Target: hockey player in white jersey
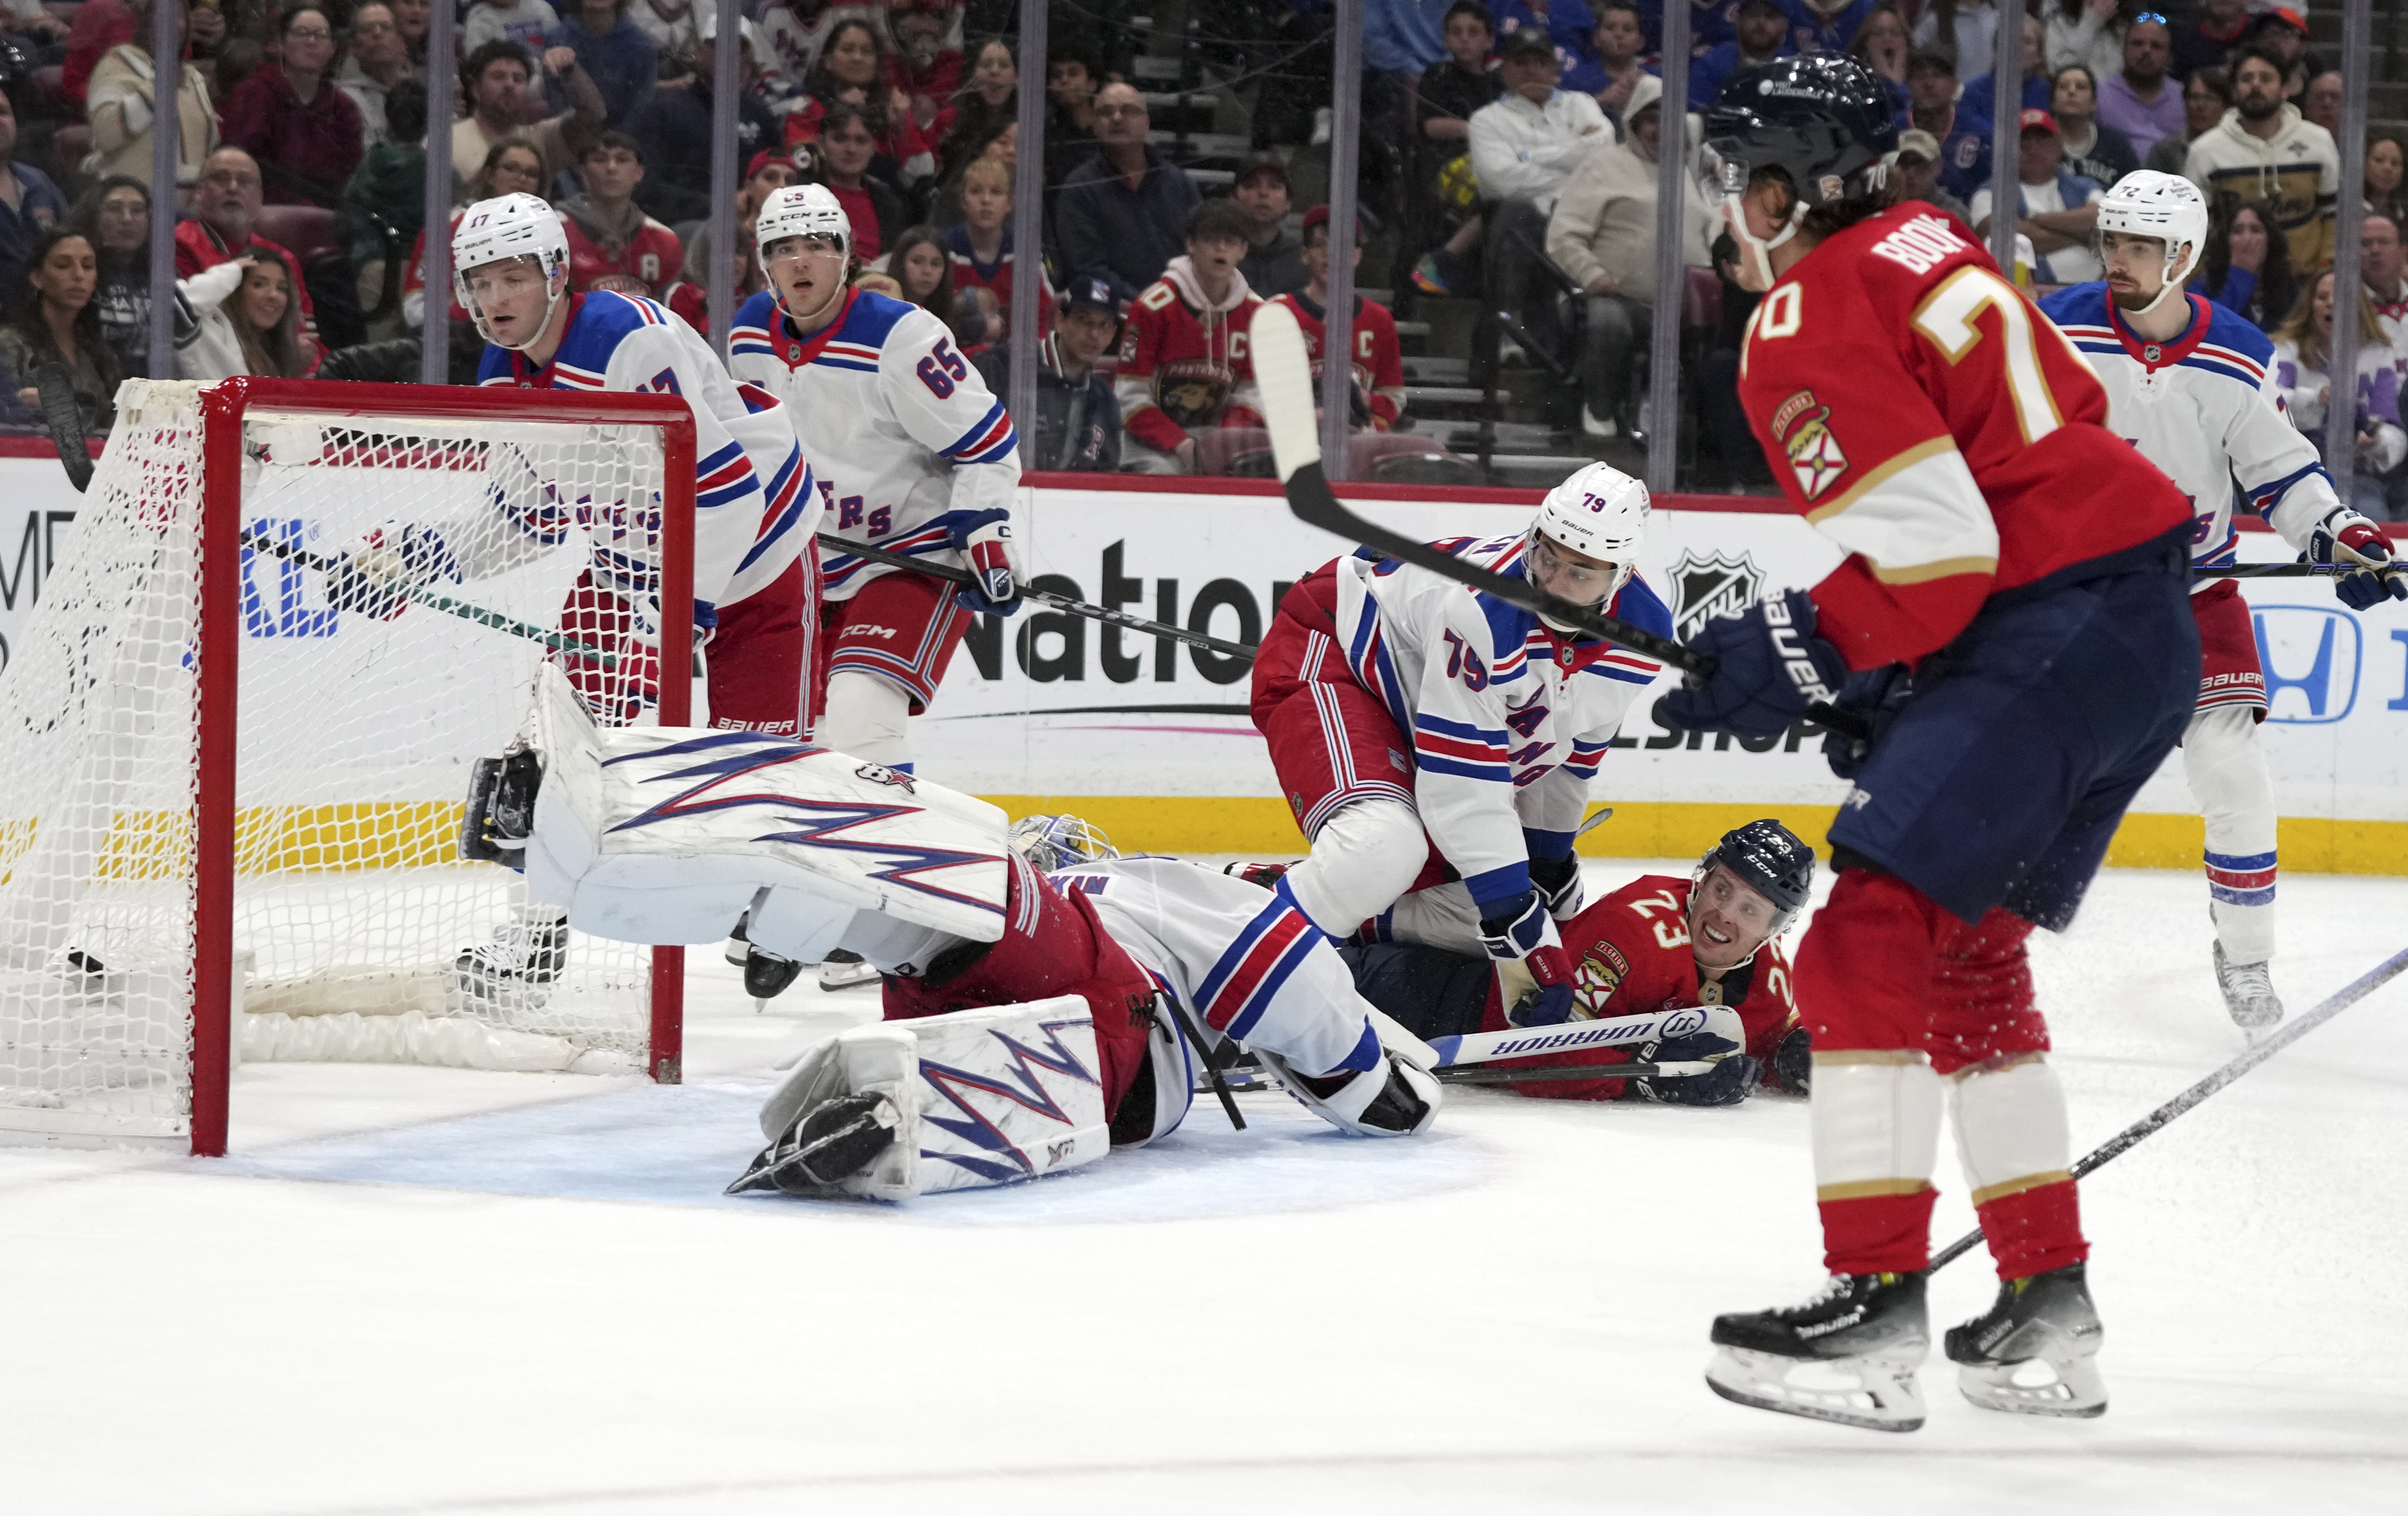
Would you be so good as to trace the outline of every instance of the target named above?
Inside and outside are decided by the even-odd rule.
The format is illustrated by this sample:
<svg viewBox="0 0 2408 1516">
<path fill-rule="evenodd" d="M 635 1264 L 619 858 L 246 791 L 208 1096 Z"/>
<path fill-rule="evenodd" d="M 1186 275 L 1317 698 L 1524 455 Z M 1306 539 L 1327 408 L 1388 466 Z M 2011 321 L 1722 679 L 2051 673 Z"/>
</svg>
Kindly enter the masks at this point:
<svg viewBox="0 0 2408 1516">
<path fill-rule="evenodd" d="M 488 343 L 480 372 L 480 385 L 660 393 L 682 397 L 695 414 L 696 475 L 693 546 L 694 644 L 707 643 L 710 726 L 799 737 L 810 653 L 804 630 L 812 614 L 811 582 L 799 556 L 821 511 L 809 469 L 774 394 L 737 383 L 691 327 L 652 302 L 609 292 L 571 293 L 567 238 L 556 212 L 539 197 L 521 193 L 470 205 L 452 234 L 456 293 Z M 549 478 L 519 450 L 503 444 L 491 450 L 484 511 L 470 520 L 389 523 L 338 560 L 329 576 L 330 600 L 338 608 L 393 616 L 408 604 L 396 584 L 483 579 L 506 571 L 581 528 L 593 539 L 593 560 L 568 596 L 561 629 L 584 641 L 639 654 L 682 674 L 690 638 L 681 629 L 659 628 L 654 585 L 658 499 L 568 498 L 575 481 Z M 523 905 L 494 941 L 472 947 L 458 960 L 464 991 L 486 999 L 540 994 L 566 964 L 566 925 L 556 909 Z M 624 692 L 624 681 L 570 655 L 564 667 L 583 698 Z M 595 715 L 613 724 L 637 720 L 642 703 L 624 701 Z"/>
<path fill-rule="evenodd" d="M 1479 908 L 1481 935 L 1517 1025 L 1561 1021 L 1572 1012 L 1571 968 L 1555 929 L 1584 903 L 1573 844 L 1592 779 L 1630 703 L 1658 673 L 1657 663 L 1427 571 L 1364 553 L 1336 560 L 1310 573 L 1285 596 L 1254 665 L 1251 715 L 1267 740 L 1283 791 L 1312 850 L 1276 888 L 1323 932 L 1342 939 L 1409 890 L 1458 877 Z M 1602 463 L 1583 469 L 1549 493 L 1528 529 L 1507 536 L 1440 543 L 1465 559 L 1670 637 L 1670 612 L 1634 570 L 1649 518 L 1644 484 Z"/>
<path fill-rule="evenodd" d="M 911 772 L 906 717 L 926 709 L 973 613 L 1011 614 L 1019 606 L 1021 570 L 1010 524 L 1019 469 L 1016 434 L 1001 402 L 957 351 L 949 328 L 923 308 L 846 283 L 852 235 L 847 213 L 824 185 L 779 189 L 764 204 L 755 225 L 755 244 L 769 287 L 745 302 L 734 319 L 730 363 L 736 375 L 782 397 L 828 509 L 827 529 L 845 538 L 909 556 L 956 559 L 979 577 L 972 590 L 824 549 L 826 702 L 813 740 L 865 759 Z"/>
<path fill-rule="evenodd" d="M 1301 1104 L 1347 1133 L 1388 1137 L 1426 1131 L 1440 1103 L 1432 1051 L 1364 1002 L 1334 949 L 1283 902 L 1248 884 L 1173 859 L 1122 859 L 1076 817 L 1034 817 L 1010 830 L 995 806 L 852 757 L 759 734 L 595 727 L 548 671 L 527 739 L 506 757 L 478 765 L 463 852 L 523 867 L 531 888 L 588 932 L 635 943 L 689 942 L 747 907 L 756 946 L 808 961 L 842 942 L 883 972 L 884 1023 L 842 1033 L 809 1050 L 762 1114 L 768 1148 L 737 1187 L 896 1197 L 1052 1174 L 1174 1130 L 1187 1113 L 1200 1061 L 1232 1041 L 1254 1050 Z"/>
<path fill-rule="evenodd" d="M 2341 503 L 2312 443 L 2285 416 L 2267 337 L 2242 317 L 2182 288 L 2204 252 L 2209 212 L 2197 186 L 2178 176 L 2143 170 L 2119 180 L 2099 208 L 2098 237 L 2107 279 L 2057 291 L 2039 303 L 2097 370 L 2109 398 L 2108 425 L 2168 474 L 2195 504 L 2194 564 L 2214 568 L 2237 561 L 2236 496 L 2313 562 L 2361 565 L 2335 582 L 2338 597 L 2355 611 L 2408 596 L 2408 584 L 2377 524 Z M 2186 773 L 2205 818 L 2205 863 L 2215 931 L 2214 967 L 2232 1019 L 2252 1033 L 2277 1023 L 2284 1013 L 2268 968 L 2275 945 L 2277 822 L 2271 772 L 2256 729 L 2269 708 L 2252 621 L 2235 579 L 2199 580 L 2191 597 L 2204 657 L 2198 706 L 2182 739 Z"/>
</svg>

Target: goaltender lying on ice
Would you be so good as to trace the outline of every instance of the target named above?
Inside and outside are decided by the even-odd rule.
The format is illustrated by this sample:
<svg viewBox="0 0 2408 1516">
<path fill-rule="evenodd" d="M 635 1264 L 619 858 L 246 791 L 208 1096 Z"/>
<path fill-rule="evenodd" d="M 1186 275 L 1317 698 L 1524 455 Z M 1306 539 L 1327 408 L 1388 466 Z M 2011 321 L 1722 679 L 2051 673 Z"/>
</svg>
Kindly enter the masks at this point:
<svg viewBox="0 0 2408 1516">
<path fill-rule="evenodd" d="M 1307 1107 L 1346 1133 L 1393 1137 L 1426 1131 L 1441 1102 L 1433 1051 L 1356 994 L 1345 963 L 1284 895 L 1170 859 L 1085 859 L 1078 828 L 1034 829 L 1024 858 L 1008 845 L 1004 813 L 983 801 L 839 754 L 758 733 L 672 729 L 597 729 L 556 669 L 542 670 L 529 735 L 502 758 L 479 761 L 469 801 L 463 854 L 523 868 L 535 896 L 566 907 L 573 926 L 593 936 L 645 944 L 714 943 L 742 915 L 755 948 L 807 963 L 845 946 L 883 973 L 886 1023 L 851 1030 L 809 1049 L 761 1114 L 767 1147 L 736 1187 L 895 1199 L 1057 1173 L 1172 1131 L 1185 1116 L 1201 1061 L 1241 1043 Z"/>
</svg>

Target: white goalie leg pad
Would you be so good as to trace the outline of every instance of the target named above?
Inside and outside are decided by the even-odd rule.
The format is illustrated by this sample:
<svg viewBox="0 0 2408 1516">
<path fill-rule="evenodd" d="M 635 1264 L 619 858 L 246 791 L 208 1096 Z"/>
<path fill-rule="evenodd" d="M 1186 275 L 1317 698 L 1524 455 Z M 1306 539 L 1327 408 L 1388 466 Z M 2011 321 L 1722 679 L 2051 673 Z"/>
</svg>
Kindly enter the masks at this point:
<svg viewBox="0 0 2408 1516">
<path fill-rule="evenodd" d="M 1942 1108 L 1942 1082 L 1924 1054 L 1885 1050 L 1838 1050 L 1814 1053 L 1810 1120 L 1818 1200 L 1828 1201 L 1915 1192 L 1928 1186 L 1936 1163 Z"/>
<path fill-rule="evenodd" d="M 1312 836 L 1311 856 L 1287 871 L 1284 879 L 1300 910 L 1326 934 L 1343 939 L 1405 894 L 1427 859 L 1429 844 L 1415 810 L 1391 798 L 1372 797 L 1347 802 L 1330 815 Z"/>
<path fill-rule="evenodd" d="M 1005 815 L 992 804 L 853 758 L 759 733 L 666 728 L 596 729 L 558 669 L 546 665 L 539 674 L 531 739 L 544 771 L 525 859 L 529 888 L 536 897 L 566 906 L 572 925 L 591 935 L 648 945 L 716 942 L 751 907 L 762 946 L 792 959 L 853 911 L 882 912 L 977 942 L 1001 938 L 1008 875 Z"/>
<path fill-rule="evenodd" d="M 840 1182 L 842 1191 L 869 1198 L 896 1201 L 952 1190 L 996 1186 L 1068 1170 L 1099 1158 L 1110 1149 L 1109 1131 L 1090 1011 L 1082 1000 L 1068 996 L 1025 1004 L 985 1008 L 854 1029 L 812 1047 L 762 1109 L 761 1129 L 773 1143 L 819 1104 L 847 1095 L 879 1094 L 892 1102 L 898 1119 L 896 1139 L 870 1166 Z"/>
<path fill-rule="evenodd" d="M 2024 1055 L 2002 1067 L 1974 1064 L 1954 1075 L 1953 1122 L 1957 1151 L 1974 1205 L 1980 1206 L 2024 1191 L 2071 1179 L 2070 1129 L 2064 1092 L 2053 1067 L 2038 1053 Z"/>
<path fill-rule="evenodd" d="M 2277 850 L 2277 809 L 2268 759 L 2252 707 L 2231 704 L 2198 712 L 2186 729 L 2183 748 L 2186 775 L 2202 813 L 2212 889 L 2240 894 L 2217 884 L 2216 859 L 2264 859 L 2269 868 Z M 2275 949 L 2274 908 L 2270 885 L 2263 902 L 2223 899 L 2212 893 L 2210 910 L 2229 962 L 2244 964 L 2264 962 Z"/>
<path fill-rule="evenodd" d="M 848 669 L 835 671 L 830 677 L 825 697 L 825 710 L 815 726 L 811 739 L 820 745 L 875 764 L 895 765 L 911 761 L 907 732 L 910 696 L 900 686 L 876 674 Z"/>
</svg>

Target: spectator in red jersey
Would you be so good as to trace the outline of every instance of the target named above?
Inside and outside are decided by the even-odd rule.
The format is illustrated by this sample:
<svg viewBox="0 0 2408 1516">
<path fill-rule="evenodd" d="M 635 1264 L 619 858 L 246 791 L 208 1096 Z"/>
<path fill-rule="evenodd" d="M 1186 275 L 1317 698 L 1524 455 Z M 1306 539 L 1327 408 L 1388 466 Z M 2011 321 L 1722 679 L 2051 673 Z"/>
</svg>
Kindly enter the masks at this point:
<svg viewBox="0 0 2408 1516">
<path fill-rule="evenodd" d="M 865 112 L 857 106 L 840 102 L 827 111 L 819 125 L 818 144 L 822 152 L 824 181 L 845 209 L 853 230 L 854 257 L 859 260 L 873 260 L 903 227 L 906 213 L 899 193 L 868 174 L 878 152 L 878 139 Z"/>
<path fill-rule="evenodd" d="M 1193 473 L 1198 469 L 1199 434 L 1217 427 L 1261 427 L 1260 403 L 1246 346 L 1246 335 L 1260 302 L 1238 267 L 1247 248 L 1251 219 L 1231 201 L 1217 199 L 1199 204 L 1188 220 L 1184 255 L 1170 259 L 1163 276 L 1141 293 L 1128 310 L 1117 375 L 1117 389 L 1128 440 L 1123 469 L 1146 473 Z"/>
<path fill-rule="evenodd" d="M 134 10 L 121 0 L 86 0 L 77 12 L 69 36 L 63 64 L 61 90 L 65 98 L 79 107 L 84 104 L 91 75 L 100 57 L 113 48 L 133 39 L 136 22 Z"/>
<path fill-rule="evenodd" d="M 334 207 L 365 152 L 365 126 L 358 106 L 329 78 L 337 45 L 327 14 L 311 7 L 286 11 L 280 23 L 281 61 L 264 63 L 229 95 L 220 114 L 226 144 L 246 150 L 266 171 L 268 202 Z"/>
<path fill-rule="evenodd" d="M 754 254 L 754 228 L 761 207 L 774 190 L 817 178 L 817 159 L 810 148 L 802 148 L 793 157 L 765 150 L 754 154 L 737 195 L 737 284 L 734 294 L 737 305 L 766 287 L 766 278 Z M 708 285 L 710 259 L 708 223 L 689 230 L 681 273 L 661 297 L 663 303 L 697 331 L 709 336 Z"/>
<path fill-rule="evenodd" d="M 1402 413 L 1404 388 L 1400 342 L 1392 313 L 1382 304 L 1357 294 L 1354 298 L 1352 326 L 1354 384 L 1350 427 L 1384 432 L 1393 429 Z M 1293 310 L 1306 340 L 1317 394 L 1324 359 L 1325 326 L 1331 265 L 1328 208 L 1325 203 L 1306 211 L 1303 221 L 1301 259 L 1307 279 L 1302 288 L 1276 297 Z M 1360 266 L 1359 224 L 1351 251 L 1354 264 Z"/>
<path fill-rule="evenodd" d="M 684 252 L 674 231 L 646 215 L 632 198 L 646 171 L 635 140 L 621 131 L 603 132 L 583 152 L 579 166 L 582 193 L 557 204 L 571 250 L 571 288 L 578 293 L 599 289 L 649 298 L 662 295 L 681 268 Z"/>
<path fill-rule="evenodd" d="M 259 166 L 250 153 L 237 147 L 222 147 L 208 155 L 194 200 L 195 218 L 178 223 L 175 235 L 177 273 L 185 281 L 206 269 L 245 256 L 272 256 L 285 266 L 298 307 L 297 319 L 309 369 L 314 370 L 319 352 L 314 310 L 297 260 L 291 252 L 253 233 L 263 203 L 263 183 Z"/>
<path fill-rule="evenodd" d="M 938 6 L 913 5 L 908 0 L 898 0 L 888 9 L 887 23 L 896 50 L 886 59 L 886 75 L 896 91 L 906 97 L 910 117 L 928 141 L 939 138 L 945 129 L 939 119 L 947 104 L 959 93 L 964 70 L 964 57 L 959 48 L 945 46 L 948 18 Z"/>
<path fill-rule="evenodd" d="M 867 122 L 878 151 L 892 166 L 879 171 L 899 192 L 934 175 L 935 156 L 912 118 L 909 98 L 891 85 L 877 29 L 865 20 L 853 19 L 837 22 L 803 83 L 810 102 L 787 115 L 785 132 L 788 145 L 817 140 L 824 133 L 826 121 L 841 107 L 850 106 Z"/>
<path fill-rule="evenodd" d="M 952 322 L 966 351 L 1008 340 L 1015 266 L 1010 222 L 1014 204 L 1010 171 L 1000 160 L 976 159 L 964 171 L 960 188 L 964 220 L 944 233 L 953 285 L 959 299 Z M 1041 287 L 1038 311 L 1039 336 L 1050 328 L 1054 300 L 1050 285 Z"/>
</svg>

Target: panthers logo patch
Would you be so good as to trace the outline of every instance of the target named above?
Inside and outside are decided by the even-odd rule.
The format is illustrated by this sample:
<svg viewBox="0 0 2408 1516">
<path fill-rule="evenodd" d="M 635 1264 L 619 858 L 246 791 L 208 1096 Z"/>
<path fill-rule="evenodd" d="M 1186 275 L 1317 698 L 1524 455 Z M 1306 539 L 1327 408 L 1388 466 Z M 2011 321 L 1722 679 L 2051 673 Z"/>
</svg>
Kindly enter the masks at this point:
<svg viewBox="0 0 2408 1516">
<path fill-rule="evenodd" d="M 1811 390 L 1801 390 L 1788 398 L 1776 410 L 1771 428 L 1776 441 L 1784 449 L 1807 501 L 1814 501 L 1846 473 L 1850 465 L 1829 427 L 1830 408 L 1818 403 Z"/>
</svg>

